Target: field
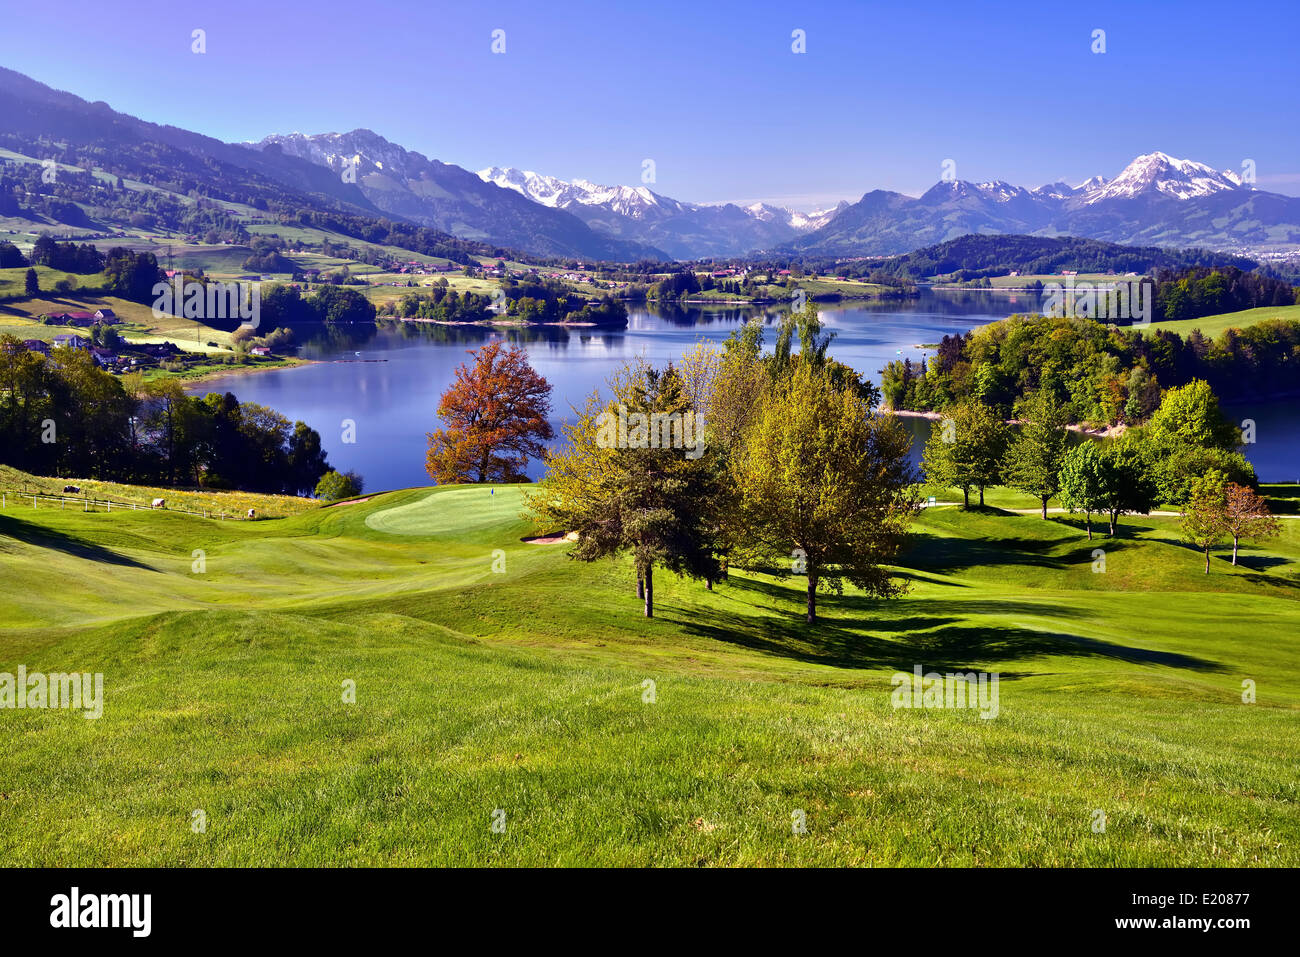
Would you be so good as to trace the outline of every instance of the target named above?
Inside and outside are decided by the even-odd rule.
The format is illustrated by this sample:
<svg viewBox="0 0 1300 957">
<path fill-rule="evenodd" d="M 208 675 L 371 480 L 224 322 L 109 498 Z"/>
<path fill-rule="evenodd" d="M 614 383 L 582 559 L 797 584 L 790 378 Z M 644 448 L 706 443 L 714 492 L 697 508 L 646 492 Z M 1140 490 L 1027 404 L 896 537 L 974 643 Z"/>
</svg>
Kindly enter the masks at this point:
<svg viewBox="0 0 1300 957">
<path fill-rule="evenodd" d="M 0 511 L 0 670 L 104 672 L 104 714 L 96 721 L 71 711 L 0 711 L 0 863 L 46 865 L 594 864 L 1037 865 L 1300 865 L 1300 521 L 1284 521 L 1285 536 L 1202 575 L 1200 555 L 1179 543 L 1174 519 L 1125 518 L 1118 537 L 1087 542 L 1076 522 L 945 507 L 924 510 L 900 570 L 913 590 L 894 602 L 825 596 L 820 626 L 801 621 L 800 581 L 737 573 L 713 590 L 658 573 L 656 618 L 641 618 L 627 564 L 570 562 L 564 545 L 528 544 L 521 486 L 472 486 L 392 492 L 267 522 L 223 523 L 161 512 L 90 513 L 28 508 Z M 999 711 L 892 709 L 891 674 L 923 669 L 999 672 Z M 1256 682 L 1258 701 L 1242 703 L 1243 680 Z"/>
<path fill-rule="evenodd" d="M 271 495 L 239 491 L 226 492 L 209 490 L 189 491 L 172 488 L 158 488 L 74 478 L 54 478 L 34 475 L 0 464 L 0 492 L 8 493 L 11 508 L 45 510 L 81 508 L 81 498 L 90 498 L 92 502 L 148 506 L 157 498 L 164 498 L 170 508 L 206 511 L 214 515 L 243 516 L 249 508 L 255 508 L 260 517 L 275 518 L 298 514 L 318 506 L 314 500 L 282 495 Z M 29 497 L 31 493 L 67 498 L 63 504 L 39 500 L 33 505 Z M 71 484 L 81 490 L 77 495 L 64 495 L 62 489 Z"/>
<path fill-rule="evenodd" d="M 1271 319 L 1300 320 L 1300 304 L 1280 307 L 1262 307 L 1195 319 L 1159 322 L 1150 324 L 1149 331 L 1153 332 L 1160 329 L 1175 332 L 1184 337 L 1193 329 L 1199 329 L 1206 337 L 1214 338 L 1230 327 L 1240 329 Z"/>
</svg>

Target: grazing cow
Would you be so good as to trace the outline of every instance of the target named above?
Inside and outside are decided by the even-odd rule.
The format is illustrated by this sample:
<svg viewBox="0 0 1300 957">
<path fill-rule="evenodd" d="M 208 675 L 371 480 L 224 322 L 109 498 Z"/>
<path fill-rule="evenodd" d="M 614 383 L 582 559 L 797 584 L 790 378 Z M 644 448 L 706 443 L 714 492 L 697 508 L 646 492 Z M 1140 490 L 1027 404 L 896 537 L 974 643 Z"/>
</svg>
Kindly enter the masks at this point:
<svg viewBox="0 0 1300 957">
<path fill-rule="evenodd" d="M 247 519 L 255 519 L 255 508 L 249 508 L 247 514 Z"/>
<path fill-rule="evenodd" d="M 152 502 L 152 508 L 161 508 L 165 507 L 165 499 L 161 498 L 155 498 Z"/>
<path fill-rule="evenodd" d="M 63 489 L 63 493 L 76 494 L 80 492 L 79 487 L 72 485 L 65 485 Z"/>
</svg>

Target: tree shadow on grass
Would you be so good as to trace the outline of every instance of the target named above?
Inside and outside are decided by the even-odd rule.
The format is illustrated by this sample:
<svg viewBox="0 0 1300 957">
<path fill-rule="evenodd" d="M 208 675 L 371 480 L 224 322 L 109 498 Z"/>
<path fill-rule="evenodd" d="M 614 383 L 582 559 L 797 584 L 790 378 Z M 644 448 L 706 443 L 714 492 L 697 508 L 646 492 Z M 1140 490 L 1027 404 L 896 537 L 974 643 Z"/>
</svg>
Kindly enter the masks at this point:
<svg viewBox="0 0 1300 957">
<path fill-rule="evenodd" d="M 818 624 L 810 626 L 798 615 L 777 613 L 742 595 L 737 599 L 750 607 L 746 615 L 731 615 L 708 609 L 663 605 L 663 616 L 675 618 L 685 631 L 723 643 L 798 661 L 854 669 L 889 667 L 908 672 L 918 663 L 927 670 L 970 669 L 973 662 L 1011 662 L 1050 655 L 1105 659 L 1144 664 L 1156 664 L 1202 672 L 1222 670 L 1218 663 L 1183 654 L 1126 646 L 1065 632 L 969 623 L 970 614 L 1030 615 L 1063 618 L 1084 616 L 1084 611 L 1054 605 L 1003 600 L 983 601 L 924 601 L 926 615 L 878 617 L 887 605 L 867 598 L 820 598 L 824 607 Z M 765 583 L 743 580 L 742 588 L 764 593 L 779 590 Z"/>
<path fill-rule="evenodd" d="M 112 550 L 43 526 L 7 515 L 0 515 L 0 534 L 29 544 L 51 549 L 86 560 L 152 571 L 156 569 Z"/>
<path fill-rule="evenodd" d="M 1085 555 L 1090 562 L 1092 549 L 1102 548 L 1110 553 L 1133 545 L 1127 538 L 1096 537 L 1092 542 L 1085 541 L 1063 554 L 1048 554 L 1062 545 L 1060 540 L 1027 541 L 1015 538 L 988 538 L 974 539 L 948 538 L 922 533 L 914 536 L 915 540 L 904 559 L 910 568 L 926 571 L 953 571 L 974 567 L 1024 566 L 1062 571 L 1082 561 Z"/>
</svg>

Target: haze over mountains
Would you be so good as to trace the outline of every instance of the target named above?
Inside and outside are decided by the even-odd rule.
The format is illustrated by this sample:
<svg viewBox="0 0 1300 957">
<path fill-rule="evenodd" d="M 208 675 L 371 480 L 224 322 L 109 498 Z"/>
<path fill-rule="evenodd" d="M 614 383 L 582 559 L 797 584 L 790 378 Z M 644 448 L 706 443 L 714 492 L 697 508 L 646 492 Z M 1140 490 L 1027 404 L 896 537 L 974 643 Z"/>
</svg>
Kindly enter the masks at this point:
<svg viewBox="0 0 1300 957">
<path fill-rule="evenodd" d="M 567 181 L 502 165 L 476 172 L 406 149 L 367 129 L 341 133 L 273 135 L 253 144 L 231 144 L 182 129 L 150 123 L 50 87 L 0 67 L 0 144 L 30 159 L 87 164 L 121 175 L 170 185 L 176 195 L 207 196 L 268 209 L 267 202 L 416 224 L 457 237 L 544 256 L 615 260 L 734 257 L 760 251 L 819 257 L 852 257 L 903 253 L 968 234 L 1067 235 L 1133 245 L 1204 248 L 1255 255 L 1300 246 L 1300 199 L 1257 190 L 1236 174 L 1155 151 L 1136 158 L 1112 180 L 1096 177 L 1076 186 L 1058 182 L 1031 189 L 1002 182 L 941 181 L 919 197 L 873 189 L 855 203 L 805 215 L 779 206 L 690 203 L 662 195 L 645 186 L 603 186 L 581 179 Z M 69 217 L 39 226 L 87 226 L 88 209 L 77 209 L 73 197 Z M 790 183 L 791 190 L 807 191 L 817 184 Z"/>
</svg>

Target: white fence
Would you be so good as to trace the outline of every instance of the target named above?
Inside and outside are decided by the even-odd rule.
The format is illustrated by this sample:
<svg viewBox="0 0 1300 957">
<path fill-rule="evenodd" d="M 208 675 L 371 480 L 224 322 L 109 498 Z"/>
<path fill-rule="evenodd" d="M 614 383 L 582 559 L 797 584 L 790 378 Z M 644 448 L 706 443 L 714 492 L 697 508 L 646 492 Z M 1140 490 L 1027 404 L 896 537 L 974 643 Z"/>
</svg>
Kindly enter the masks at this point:
<svg viewBox="0 0 1300 957">
<path fill-rule="evenodd" d="M 85 512 L 100 511 L 112 513 L 115 509 L 119 512 L 144 510 L 149 511 L 161 510 L 213 519 L 243 521 L 246 517 L 238 514 L 230 514 L 217 510 L 196 510 L 165 506 L 156 506 L 127 502 L 116 502 L 105 499 L 93 499 L 87 496 L 50 495 L 42 493 L 18 492 L 0 492 L 0 509 L 8 509 L 8 498 L 15 498 L 15 507 L 26 507 L 22 503 L 29 499 L 34 510 L 39 507 L 38 502 L 47 502 L 66 510 L 68 506 L 79 507 Z"/>
</svg>

